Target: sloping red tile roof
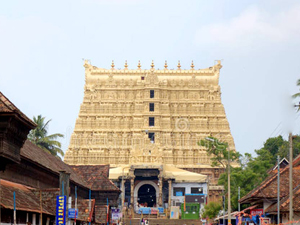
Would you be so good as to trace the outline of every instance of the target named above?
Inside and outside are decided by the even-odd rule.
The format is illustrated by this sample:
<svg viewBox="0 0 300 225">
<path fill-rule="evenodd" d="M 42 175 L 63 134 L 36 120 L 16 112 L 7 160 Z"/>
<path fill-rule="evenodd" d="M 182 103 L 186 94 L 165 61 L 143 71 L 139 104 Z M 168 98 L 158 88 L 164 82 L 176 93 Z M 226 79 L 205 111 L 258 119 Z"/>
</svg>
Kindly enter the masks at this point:
<svg viewBox="0 0 300 225">
<path fill-rule="evenodd" d="M 300 186 L 299 186 L 293 190 L 293 208 L 294 212 L 300 212 Z M 280 212 L 289 212 L 289 205 L 290 201 L 289 199 L 289 195 L 285 196 L 280 202 Z M 277 203 L 273 204 L 265 210 L 266 212 L 270 213 L 274 212 L 277 213 Z"/>
<path fill-rule="evenodd" d="M 52 211 L 49 211 L 49 206 L 42 204 L 42 208 L 40 204 L 40 198 L 36 196 L 35 189 L 34 189 L 24 185 L 19 184 L 4 180 L 0 179 L 1 191 L 1 198 L 2 196 L 1 203 L 0 203 L 2 207 L 10 209 L 14 209 L 14 199 L 13 194 L 15 191 L 16 201 L 16 208 L 17 210 L 34 212 L 40 213 L 41 211 L 45 214 L 54 215 Z"/>
<path fill-rule="evenodd" d="M 87 184 L 91 189 L 91 190 L 108 191 L 120 191 L 118 187 L 114 185 L 114 183 L 108 179 L 109 173 L 109 165 L 81 165 L 79 166 L 70 166 L 80 177 L 84 179 Z"/>
<path fill-rule="evenodd" d="M 55 173 L 59 174 L 59 171 L 65 171 L 69 173 L 70 173 L 70 180 L 80 185 L 88 188 L 88 186 L 86 182 L 79 176 L 74 172 L 70 166 L 51 154 L 46 152 L 28 140 L 26 140 L 26 141 L 21 149 L 21 158 L 31 161 L 37 164 L 41 167 L 43 167 Z"/>
<path fill-rule="evenodd" d="M 36 126 L 36 124 L 24 114 L 1 92 L 0 93 L 0 114 L 14 114 L 18 116 L 20 120 L 24 122 L 30 126 L 28 127 L 35 128 Z"/>
<path fill-rule="evenodd" d="M 56 198 L 59 194 L 59 188 L 51 189 L 47 189 L 41 190 L 33 188 L 20 184 L 1 179 L 0 180 L 2 198 L 0 203 L 2 207 L 13 210 L 14 208 L 14 204 L 13 193 L 16 192 L 16 209 L 22 211 L 33 212 L 40 213 L 42 209 L 42 214 L 56 215 Z M 92 216 L 95 208 L 95 199 L 91 199 L 91 210 L 89 210 L 89 199 L 77 199 L 78 216 L 77 220 L 86 221 L 88 222 Z M 75 199 L 73 198 L 72 206 L 76 205 L 75 204 Z M 42 203 L 42 208 L 40 203 L 40 202 Z"/>
<path fill-rule="evenodd" d="M 239 202 L 244 203 L 249 203 L 256 199 L 269 198 L 267 199 L 273 198 L 277 198 L 277 173 L 271 173 L 260 185 L 241 198 Z M 280 171 L 280 196 L 281 198 L 286 196 L 289 192 L 288 182 L 289 178 L 289 165 L 288 165 Z M 300 182 L 300 154 L 293 162 L 293 187 L 299 186 Z"/>
</svg>

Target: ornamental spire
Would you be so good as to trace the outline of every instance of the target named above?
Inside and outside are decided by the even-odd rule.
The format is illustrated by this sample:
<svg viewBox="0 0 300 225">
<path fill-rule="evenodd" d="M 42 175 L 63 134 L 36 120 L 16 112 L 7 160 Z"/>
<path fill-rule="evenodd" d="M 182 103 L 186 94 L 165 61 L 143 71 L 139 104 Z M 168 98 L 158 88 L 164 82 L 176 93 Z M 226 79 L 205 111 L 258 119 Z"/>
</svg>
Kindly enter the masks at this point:
<svg viewBox="0 0 300 225">
<path fill-rule="evenodd" d="M 179 71 L 181 69 L 180 60 L 178 60 L 178 64 L 177 67 Z"/>
<path fill-rule="evenodd" d="M 154 68 L 154 61 L 152 59 L 151 68 Z"/>
<path fill-rule="evenodd" d="M 168 68 L 167 61 L 166 59 L 165 61 L 165 65 L 164 66 L 166 70 Z"/>
<path fill-rule="evenodd" d="M 114 60 L 112 60 L 111 69 L 114 69 L 115 65 L 114 64 Z"/>
<path fill-rule="evenodd" d="M 127 60 L 125 60 L 125 66 L 124 64 L 125 69 L 129 69 L 128 68 Z"/>
<path fill-rule="evenodd" d="M 191 68 L 192 69 L 194 69 L 194 64 L 192 59 Z"/>
<path fill-rule="evenodd" d="M 141 69 L 140 59 L 138 62 L 138 69 Z"/>
</svg>

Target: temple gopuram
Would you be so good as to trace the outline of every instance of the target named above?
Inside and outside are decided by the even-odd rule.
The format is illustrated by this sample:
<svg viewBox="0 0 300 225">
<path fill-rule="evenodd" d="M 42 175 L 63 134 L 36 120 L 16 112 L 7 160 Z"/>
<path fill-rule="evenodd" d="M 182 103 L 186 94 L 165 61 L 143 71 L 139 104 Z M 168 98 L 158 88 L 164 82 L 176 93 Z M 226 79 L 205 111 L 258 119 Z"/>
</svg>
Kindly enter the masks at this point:
<svg viewBox="0 0 300 225">
<path fill-rule="evenodd" d="M 214 66 L 204 69 L 195 69 L 192 61 L 191 69 L 182 69 L 179 61 L 176 69 L 168 69 L 167 61 L 162 69 L 156 69 L 153 60 L 150 69 L 143 69 L 139 61 L 137 69 L 129 69 L 126 61 L 124 69 L 116 69 L 113 61 L 110 69 L 99 68 L 90 64 L 88 60 L 84 60 L 85 76 L 84 97 L 76 123 L 64 161 L 71 165 L 90 165 L 109 164 L 111 169 L 110 179 L 120 186 L 123 191 L 122 202 L 138 204 L 143 194 L 139 195 L 139 191 L 142 187 L 141 182 L 149 188 L 142 191 L 152 190 L 154 199 L 145 199 L 148 203 L 152 201 L 161 206 L 167 202 L 169 206 L 178 204 L 174 199 L 184 192 L 193 194 L 193 186 L 213 200 L 218 200 L 221 196 L 222 187 L 216 185 L 218 179 L 224 168 L 212 167 L 210 159 L 204 147 L 199 146 L 197 142 L 209 136 L 215 137 L 229 144 L 231 150 L 235 150 L 234 142 L 221 99 L 221 93 L 219 83 L 219 76 L 222 66 L 219 60 Z M 177 191 L 184 186 L 185 191 Z M 209 182 L 209 188 L 203 184 Z M 153 186 L 153 191 L 149 186 Z"/>
</svg>

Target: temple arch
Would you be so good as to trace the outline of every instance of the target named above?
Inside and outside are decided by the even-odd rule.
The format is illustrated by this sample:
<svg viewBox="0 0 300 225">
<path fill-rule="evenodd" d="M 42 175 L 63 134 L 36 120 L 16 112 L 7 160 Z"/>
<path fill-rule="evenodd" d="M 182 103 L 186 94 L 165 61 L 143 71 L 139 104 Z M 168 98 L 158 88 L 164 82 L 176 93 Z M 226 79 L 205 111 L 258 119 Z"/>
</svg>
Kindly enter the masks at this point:
<svg viewBox="0 0 300 225">
<path fill-rule="evenodd" d="M 158 203 L 159 192 L 159 188 L 157 184 L 153 181 L 147 180 L 143 181 L 142 181 L 137 184 L 134 189 L 134 202 L 135 200 L 134 205 L 136 210 L 137 208 L 138 197 L 139 190 L 142 186 L 147 185 L 148 185 L 152 186 L 155 190 L 156 199 L 156 203 Z"/>
</svg>

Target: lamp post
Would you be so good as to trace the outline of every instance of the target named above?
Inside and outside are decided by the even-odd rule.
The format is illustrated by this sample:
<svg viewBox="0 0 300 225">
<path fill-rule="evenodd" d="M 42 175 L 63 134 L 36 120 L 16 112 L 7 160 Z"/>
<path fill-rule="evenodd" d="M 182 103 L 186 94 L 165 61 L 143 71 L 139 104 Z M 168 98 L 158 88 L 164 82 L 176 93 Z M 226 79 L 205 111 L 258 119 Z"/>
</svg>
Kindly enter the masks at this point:
<svg viewBox="0 0 300 225">
<path fill-rule="evenodd" d="M 230 180 L 230 149 L 228 144 L 227 148 L 228 146 L 228 225 L 231 225 L 231 197 Z M 216 142 L 217 145 L 218 143 L 214 139 L 206 137 L 205 139 L 211 142 Z"/>
<path fill-rule="evenodd" d="M 228 225 L 231 225 L 231 197 L 230 182 L 230 149 L 228 144 Z"/>
</svg>

